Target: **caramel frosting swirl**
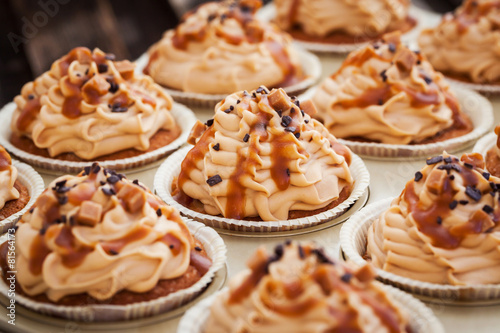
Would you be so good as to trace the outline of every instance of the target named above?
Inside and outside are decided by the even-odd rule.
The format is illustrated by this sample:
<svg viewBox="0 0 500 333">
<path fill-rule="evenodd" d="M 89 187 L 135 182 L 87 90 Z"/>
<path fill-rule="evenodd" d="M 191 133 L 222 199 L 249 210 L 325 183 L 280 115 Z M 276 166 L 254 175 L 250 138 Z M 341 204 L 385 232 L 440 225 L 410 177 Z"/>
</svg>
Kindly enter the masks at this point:
<svg viewBox="0 0 500 333">
<path fill-rule="evenodd" d="M 135 65 L 127 61 L 114 61 L 114 56 L 96 49 L 92 52 L 86 48 L 80 47 L 75 49 L 55 62 L 50 69 L 32 82 L 27 83 L 22 89 L 21 94 L 14 99 L 17 106 L 12 119 L 11 128 L 16 135 L 29 137 L 38 148 L 47 149 L 51 157 L 67 152 L 72 153 L 85 160 L 90 160 L 97 157 L 128 149 L 147 150 L 150 146 L 149 139 L 160 130 L 177 130 L 176 123 L 170 112 L 172 100 L 150 77 L 134 75 Z"/>
<path fill-rule="evenodd" d="M 226 94 L 245 89 L 256 89 L 262 84 L 269 86 L 279 86 L 290 85 L 303 77 L 298 56 L 292 47 L 291 38 L 272 24 L 257 20 L 254 16 L 255 11 L 261 6 L 261 0 L 242 0 L 204 4 L 186 15 L 176 29 L 167 31 L 161 40 L 149 50 L 150 59 L 145 71 L 157 82 L 165 86 L 182 91 L 209 94 Z"/>
<path fill-rule="evenodd" d="M 433 70 L 432 66 L 418 53 L 413 52 L 401 43 L 399 33 L 385 35 L 382 41 L 351 53 L 338 71 L 321 83 L 314 96 L 313 100 L 318 109 L 317 117 L 336 137 L 356 140 L 360 139 L 390 144 L 402 144 L 419 143 L 453 127 L 466 133 L 473 129 L 469 119 L 460 109 L 459 103 L 441 74 Z"/>
<path fill-rule="evenodd" d="M 460 76 L 476 83 L 497 83 L 500 79 L 500 0 L 467 0 L 452 14 L 446 14 L 439 26 L 432 29 L 423 30 L 419 37 L 418 42 L 423 53 L 435 68 L 452 76 Z"/>
<path fill-rule="evenodd" d="M 2 209 L 7 201 L 18 199 L 20 195 L 18 191 L 14 186 L 17 178 L 17 168 L 12 165 L 11 157 L 8 153 L 3 146 L 0 146 L 0 209 Z"/>
<path fill-rule="evenodd" d="M 393 30 L 401 24 L 407 18 L 410 5 L 410 1 L 406 0 L 363 0 L 359 1 L 345 0 L 275 0 L 274 3 L 276 7 L 276 21 L 280 28 L 288 31 L 298 25 L 308 35 L 320 37 L 324 37 L 333 32 L 340 31 L 352 36 L 375 35 L 379 35 L 385 32 Z"/>
<path fill-rule="evenodd" d="M 204 328 L 203 333 L 246 332 L 363 332 L 409 332 L 408 316 L 404 311 L 398 308 L 387 293 L 374 283 L 374 271 L 369 265 L 356 269 L 328 258 L 321 249 L 315 248 L 313 244 L 288 244 L 278 245 L 271 256 L 261 247 L 248 262 L 249 269 L 241 273 L 230 281 L 228 290 L 217 297 L 211 307 L 208 321 Z"/>
<path fill-rule="evenodd" d="M 222 215 L 228 218 L 243 219 L 247 217 L 260 217 L 263 221 L 286 220 L 291 210 L 303 210 L 307 211 L 323 208 L 338 198 L 343 190 L 349 191 L 354 181 L 348 167 L 351 157 L 351 151 L 340 143 L 318 122 L 312 119 L 307 112 L 314 113 L 314 107 L 309 100 L 301 104 L 298 100 L 289 98 L 282 89 L 269 91 L 262 87 L 251 93 L 239 92 L 228 96 L 215 107 L 215 117 L 204 125 L 200 123 L 192 130 L 191 143 L 196 143 L 182 163 L 181 172 L 174 186 L 180 192 L 174 195 L 180 203 L 185 203 L 192 199 L 199 200 L 205 212 L 212 215 Z"/>
<path fill-rule="evenodd" d="M 409 181 L 400 196 L 393 201 L 391 205 L 373 224 L 368 231 L 367 252 L 374 266 L 395 274 L 417 280 L 440 284 L 463 285 L 500 283 L 500 229 L 498 225 L 500 218 L 500 178 L 495 177 L 484 171 L 484 162 L 480 154 L 464 154 L 459 161 L 456 157 L 445 154 L 428 159 L 426 167 L 415 174 L 415 179 Z"/>
<path fill-rule="evenodd" d="M 17 243 L 16 256 L 17 281 L 25 293 L 31 296 L 45 293 L 51 301 L 57 301 L 67 295 L 85 293 L 98 300 L 105 300 L 122 290 L 126 290 L 139 293 L 148 291 L 155 287 L 160 279 L 172 279 L 182 276 L 189 267 L 194 240 L 177 211 L 164 203 L 136 181 L 129 181 L 122 175 L 95 164 L 76 176 L 65 175 L 54 180 L 36 202 L 33 208 L 23 216 L 16 234 Z"/>
</svg>

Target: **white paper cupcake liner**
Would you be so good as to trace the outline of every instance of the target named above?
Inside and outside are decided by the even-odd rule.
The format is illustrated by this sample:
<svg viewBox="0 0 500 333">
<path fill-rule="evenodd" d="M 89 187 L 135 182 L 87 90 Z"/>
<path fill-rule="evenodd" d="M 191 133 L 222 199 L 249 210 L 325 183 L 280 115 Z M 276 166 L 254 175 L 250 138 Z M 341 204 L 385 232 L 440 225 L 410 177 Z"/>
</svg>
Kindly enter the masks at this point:
<svg viewBox="0 0 500 333">
<path fill-rule="evenodd" d="M 462 87 L 463 88 L 476 91 L 480 93 L 487 94 L 496 95 L 500 94 L 500 84 L 482 84 L 462 81 L 446 76 L 447 80 L 454 86 Z"/>
<path fill-rule="evenodd" d="M 364 157 L 372 159 L 380 159 L 384 160 L 388 159 L 399 160 L 417 159 L 426 158 L 436 154 L 440 154 L 444 151 L 451 153 L 460 150 L 469 146 L 490 130 L 494 123 L 493 110 L 491 102 L 486 98 L 475 92 L 461 87 L 455 86 L 452 90 L 456 95 L 462 109 L 470 118 L 474 127 L 472 131 L 462 136 L 434 143 L 409 145 L 376 143 L 372 142 L 357 142 L 338 138 L 339 142 L 349 147 L 355 153 Z M 299 97 L 300 100 L 312 99 L 317 87 L 314 87 Z"/>
<path fill-rule="evenodd" d="M 380 35 L 370 40 L 357 43 L 346 43 L 342 44 L 322 43 L 299 40 L 295 39 L 294 42 L 301 47 L 315 53 L 326 53 L 345 54 L 356 50 L 376 40 L 380 39 Z M 440 16 L 411 5 L 409 11 L 409 16 L 417 20 L 416 25 L 411 29 L 402 35 L 402 42 L 409 43 L 417 39 L 420 32 L 423 28 L 430 26 L 435 26 L 440 20 Z M 262 20 L 267 21 L 274 21 L 276 14 L 276 9 L 275 4 L 271 3 L 264 6 L 257 12 L 257 16 Z"/>
<path fill-rule="evenodd" d="M 430 309 L 421 302 L 410 295 L 390 286 L 382 285 L 383 289 L 390 294 L 399 307 L 405 310 L 409 314 L 410 326 L 413 333 L 444 333 L 444 329 L 442 325 Z M 228 287 L 216 293 L 205 299 L 187 311 L 182 318 L 177 329 L 177 333 L 203 333 L 205 326 L 210 315 L 210 308 L 216 298 L 222 296 L 220 295 L 228 291 Z"/>
<path fill-rule="evenodd" d="M 500 284 L 458 286 L 438 284 L 419 281 L 404 277 L 376 268 L 378 279 L 383 282 L 394 286 L 423 298 L 427 299 L 431 302 L 436 302 L 444 304 L 455 304 L 470 305 L 490 303 L 492 300 L 496 303 L 500 303 Z M 367 262 L 363 257 L 366 251 L 366 247 L 368 230 L 372 224 L 385 210 L 389 208 L 393 198 L 385 199 L 367 206 L 352 216 L 343 226 L 340 233 L 340 242 L 341 248 L 347 258 L 352 261 L 357 265 L 365 265 Z"/>
<path fill-rule="evenodd" d="M 160 159 L 181 146 L 185 143 L 196 120 L 194 113 L 189 108 L 174 102 L 171 112 L 176 122 L 181 127 L 181 135 L 169 144 L 153 151 L 142 154 L 134 157 L 104 161 L 99 161 L 100 165 L 106 168 L 111 168 L 117 170 L 122 170 L 140 167 L 148 164 Z M 93 161 L 79 162 L 59 160 L 40 156 L 26 152 L 16 147 L 10 143 L 10 137 L 12 133 L 10 126 L 12 115 L 16 108 L 16 104 L 12 102 L 4 106 L 0 112 L 0 123 L 5 124 L 0 129 L 0 144 L 7 150 L 21 160 L 26 162 L 31 165 L 52 171 L 67 173 L 75 173 L 80 171 L 86 166 L 90 165 Z"/>
<path fill-rule="evenodd" d="M 212 259 L 212 265 L 207 272 L 200 280 L 190 287 L 160 298 L 149 301 L 142 302 L 125 305 L 110 305 L 104 304 L 80 306 L 67 306 L 44 303 L 34 301 L 24 296 L 17 294 L 15 299 L 17 303 L 41 314 L 60 317 L 75 321 L 96 322 L 121 321 L 135 319 L 152 316 L 172 310 L 181 306 L 192 300 L 201 294 L 214 277 L 215 273 L 224 266 L 226 259 L 226 247 L 221 237 L 212 229 L 207 227 L 200 223 L 188 220 L 187 223 L 189 229 L 193 236 L 203 244 L 207 254 Z M 2 279 L 0 283 L 0 293 L 7 297 L 9 289 Z"/>
<path fill-rule="evenodd" d="M 212 227 L 222 229 L 246 232 L 267 232 L 290 231 L 315 226 L 333 219 L 341 215 L 348 209 L 367 191 L 370 180 L 370 175 L 363 161 L 357 156 L 353 154 L 351 166 L 349 168 L 352 175 L 355 181 L 354 186 L 350 195 L 346 200 L 334 208 L 318 214 L 302 218 L 288 220 L 274 221 L 252 221 L 231 219 L 218 216 L 214 216 L 193 211 L 179 203 L 172 197 L 171 190 L 172 180 L 179 174 L 182 162 L 188 152 L 193 146 L 187 146 L 172 154 L 159 168 L 155 176 L 154 184 L 155 192 L 168 204 L 178 209 L 183 215 Z"/>
<path fill-rule="evenodd" d="M 30 166 L 24 163 L 18 162 L 20 161 L 13 160 L 12 163 L 18 170 L 18 176 L 17 178 L 20 183 L 26 187 L 30 195 L 30 199 L 24 208 L 19 211 L 11 215 L 5 219 L 0 222 L 0 233 L 2 234 L 6 232 L 10 228 L 21 218 L 24 213 L 28 211 L 35 202 L 38 197 L 43 191 L 45 187 L 44 182 L 41 176 Z"/>
<path fill-rule="evenodd" d="M 306 78 L 298 83 L 283 88 L 288 95 L 297 95 L 302 93 L 316 83 L 321 75 L 322 68 L 318 57 L 311 53 L 298 48 L 296 50 Z M 193 107 L 212 108 L 220 101 L 227 97 L 228 94 L 206 94 L 190 92 L 185 92 L 164 87 L 162 88 L 176 101 Z M 144 54 L 136 60 L 136 71 L 141 73 L 149 61 L 149 56 Z"/>
</svg>

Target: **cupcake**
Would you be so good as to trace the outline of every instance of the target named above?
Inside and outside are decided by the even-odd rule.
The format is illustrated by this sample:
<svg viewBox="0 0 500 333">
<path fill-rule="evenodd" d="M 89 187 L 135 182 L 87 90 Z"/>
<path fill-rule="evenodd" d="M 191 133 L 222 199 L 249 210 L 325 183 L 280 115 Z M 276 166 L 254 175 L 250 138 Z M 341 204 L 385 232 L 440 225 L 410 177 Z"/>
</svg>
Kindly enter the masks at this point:
<svg viewBox="0 0 500 333">
<path fill-rule="evenodd" d="M 276 14 L 275 20 L 279 27 L 288 32 L 296 39 L 308 42 L 336 44 L 345 44 L 356 43 L 379 38 L 385 33 L 398 30 L 404 32 L 408 31 L 416 25 L 416 21 L 408 15 L 410 0 L 402 0 L 392 1 L 388 0 L 364 1 L 332 0 L 317 0 L 313 1 L 303 0 L 275 0 Z"/>
<path fill-rule="evenodd" d="M 374 282 L 374 270 L 368 265 L 358 269 L 329 258 L 321 249 L 310 243 L 302 244 L 288 242 L 276 247 L 273 254 L 269 254 L 261 246 L 248 262 L 248 269 L 234 277 L 229 283 L 229 288 L 217 295 L 209 310 L 209 317 L 203 328 L 202 333 L 219 332 L 398 332 L 414 332 L 410 326 L 409 315 L 380 284 Z"/>
<path fill-rule="evenodd" d="M 497 137 L 494 146 L 487 151 L 485 157 L 485 168 L 493 175 L 500 178 L 500 138 L 499 140 L 500 132 L 500 125 L 497 125 L 494 132 Z"/>
<path fill-rule="evenodd" d="M 149 49 L 149 62 L 143 71 L 148 74 L 158 83 L 174 90 L 189 93 L 212 94 L 226 94 L 245 89 L 250 90 L 258 88 L 261 84 L 272 87 L 281 87 L 290 86 L 304 79 L 298 53 L 292 48 L 291 37 L 281 31 L 274 25 L 257 20 L 253 14 L 262 6 L 261 0 L 242 0 L 236 1 L 211 2 L 203 5 L 185 15 L 177 28 L 166 32 L 161 40 Z"/>
<path fill-rule="evenodd" d="M 500 179 L 484 171 L 484 162 L 480 154 L 464 154 L 460 160 L 456 157 L 443 153 L 443 155 L 427 159 L 427 166 L 415 174 L 415 178 L 407 183 L 401 195 L 392 201 L 389 208 L 384 210 L 368 229 L 366 251 L 366 255 L 375 267 L 398 276 L 433 284 L 470 287 L 475 285 L 500 284 L 500 250 L 498 246 L 500 239 L 498 225 L 500 208 L 499 201 Z M 474 288 L 460 292 L 456 297 L 462 298 L 474 292 Z M 474 297 L 491 297 L 492 293 L 483 291 Z M 428 286 L 420 287 L 427 295 L 434 287 Z M 439 296 L 449 295 L 449 289 Z"/>
<path fill-rule="evenodd" d="M 177 210 L 165 204 L 136 180 L 130 181 L 122 175 L 94 163 L 76 176 L 65 175 L 53 181 L 19 222 L 15 233 L 16 245 L 15 264 L 17 301 L 39 312 L 81 320 L 79 312 L 84 305 L 85 313 L 97 305 L 93 320 L 122 320 L 153 314 L 172 307 L 169 301 L 178 305 L 191 299 L 201 292 L 208 282 L 204 277 L 213 273 L 213 265 L 220 266 L 220 254 L 214 254 L 212 246 L 220 241 L 219 236 L 211 242 L 193 237 Z M 5 282 L 13 269 L 9 266 L 7 241 L 0 248 L 0 261 Z M 183 302 L 176 301 L 174 295 L 179 295 Z"/>
<path fill-rule="evenodd" d="M 473 128 L 472 122 L 461 109 L 460 104 L 441 74 L 435 71 L 430 64 L 420 53 L 412 51 L 400 42 L 400 33 L 393 33 L 384 36 L 381 41 L 363 48 L 350 54 L 339 70 L 320 84 L 312 99 L 318 110 L 315 118 L 321 121 L 330 132 L 338 138 L 354 141 L 399 145 L 424 144 L 442 141 L 461 136 L 471 132 Z"/>
<path fill-rule="evenodd" d="M 11 157 L 5 149 L 0 145 L 0 222 L 4 221 L 4 220 L 23 209 L 28 203 L 30 199 L 30 194 L 27 187 L 18 180 L 18 171 L 16 167 L 12 165 Z"/>
<path fill-rule="evenodd" d="M 177 202 L 193 211 L 236 220 L 280 221 L 310 216 L 334 208 L 348 198 L 353 188 L 354 181 L 349 168 L 353 156 L 348 148 L 342 145 L 317 121 L 310 117 L 315 111 L 314 105 L 309 101 L 301 103 L 294 97 L 290 98 L 282 89 L 268 90 L 262 87 L 250 93 L 243 91 L 229 95 L 216 106 L 214 118 L 204 124 L 200 122 L 193 128 L 189 142 L 194 145 L 182 161 L 180 172 L 172 183 L 172 195 Z"/>
<path fill-rule="evenodd" d="M 113 55 L 103 53 L 100 49 L 91 50 L 79 46 L 54 63 L 50 69 L 32 82 L 27 83 L 22 89 L 21 94 L 14 99 L 16 106 L 12 116 L 10 143 L 18 150 L 40 157 L 53 159 L 55 164 L 64 164 L 59 161 L 103 161 L 116 160 L 139 156 L 156 150 L 167 145 L 179 137 L 181 131 L 170 111 L 172 107 L 172 100 L 150 77 L 134 74 L 135 65 L 126 60 L 116 62 Z"/>
<path fill-rule="evenodd" d="M 467 0 L 453 13 L 446 14 L 440 24 L 436 28 L 423 30 L 418 40 L 422 53 L 428 58 L 430 63 L 438 70 L 453 78 L 468 82 L 483 84 L 496 84 L 500 82 L 500 7 L 496 0 Z"/>
</svg>

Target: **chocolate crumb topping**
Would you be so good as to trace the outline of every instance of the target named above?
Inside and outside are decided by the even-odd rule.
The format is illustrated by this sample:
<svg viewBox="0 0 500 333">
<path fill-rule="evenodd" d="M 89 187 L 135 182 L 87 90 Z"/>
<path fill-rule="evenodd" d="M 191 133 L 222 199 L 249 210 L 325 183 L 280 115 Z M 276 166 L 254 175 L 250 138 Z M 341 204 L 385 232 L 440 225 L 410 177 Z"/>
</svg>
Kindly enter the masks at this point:
<svg viewBox="0 0 500 333">
<path fill-rule="evenodd" d="M 469 185 L 467 185 L 465 191 L 466 195 L 473 199 L 473 200 L 478 201 L 480 200 L 482 195 L 480 191 L 476 188 Z"/>
<path fill-rule="evenodd" d="M 197 245 L 194 249 L 197 251 L 200 251 L 198 252 L 202 251 L 202 248 L 198 246 Z"/>
<path fill-rule="evenodd" d="M 462 205 L 466 205 L 470 202 L 467 200 L 461 200 L 458 202 Z"/>
<path fill-rule="evenodd" d="M 435 164 L 439 163 L 443 161 L 443 156 L 436 156 L 431 158 L 430 158 L 426 160 L 426 164 L 429 165 Z"/>
<path fill-rule="evenodd" d="M 104 194 L 109 196 L 116 195 L 116 193 L 112 188 L 102 187 L 102 191 Z"/>
<path fill-rule="evenodd" d="M 162 216 L 162 212 L 161 208 L 158 208 L 156 211 L 157 216 L 160 217 Z"/>
<path fill-rule="evenodd" d="M 214 119 L 210 119 L 204 124 L 209 127 L 213 125 L 214 121 Z"/>
<path fill-rule="evenodd" d="M 418 170 L 415 174 L 414 180 L 415 182 L 419 182 L 423 177 L 423 174 L 419 171 Z"/>
<path fill-rule="evenodd" d="M 213 148 L 215 151 L 219 151 L 220 149 L 220 144 L 218 143 L 214 145 Z"/>
<path fill-rule="evenodd" d="M 247 132 L 247 135 L 246 133 L 243 139 L 244 142 L 248 142 L 248 141 L 250 137 L 250 136 Z"/>
<path fill-rule="evenodd" d="M 222 182 L 222 179 L 220 175 L 215 175 L 211 177 L 206 181 L 209 186 L 213 186 Z"/>
<path fill-rule="evenodd" d="M 292 118 L 290 116 L 286 115 L 282 117 L 282 120 L 281 125 L 284 127 L 288 127 L 292 121 Z"/>
<path fill-rule="evenodd" d="M 494 210 L 491 206 L 487 205 L 484 205 L 482 209 L 482 210 L 488 214 L 490 214 L 494 212 Z"/>
<path fill-rule="evenodd" d="M 457 207 L 458 203 L 458 201 L 457 200 L 453 200 L 449 205 L 449 207 L 452 211 L 453 210 Z"/>
</svg>

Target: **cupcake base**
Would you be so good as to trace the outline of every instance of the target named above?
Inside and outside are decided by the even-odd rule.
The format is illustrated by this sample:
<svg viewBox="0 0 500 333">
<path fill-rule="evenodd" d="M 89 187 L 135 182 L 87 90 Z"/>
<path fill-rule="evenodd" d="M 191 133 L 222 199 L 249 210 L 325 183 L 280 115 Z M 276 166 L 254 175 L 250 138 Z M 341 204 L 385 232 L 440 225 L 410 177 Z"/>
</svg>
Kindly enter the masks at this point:
<svg viewBox="0 0 500 333">
<path fill-rule="evenodd" d="M 18 190 L 19 194 L 19 198 L 17 199 L 11 200 L 5 203 L 4 207 L 0 211 L 0 221 L 1 221 L 18 212 L 22 210 L 28 203 L 30 199 L 29 191 L 26 186 L 25 186 L 17 180 L 13 186 Z"/>
<path fill-rule="evenodd" d="M 186 107 L 178 103 L 174 103 L 170 111 L 180 129 L 180 134 L 172 141 L 165 145 L 160 145 L 170 138 L 164 134 L 159 134 L 155 140 L 156 148 L 146 152 L 142 151 L 136 156 L 126 156 L 119 158 L 109 159 L 109 155 L 96 159 L 105 168 L 111 168 L 117 170 L 121 170 L 142 167 L 158 160 L 164 157 L 184 144 L 186 141 L 191 129 L 196 121 L 196 117 L 192 111 Z M 87 161 L 75 160 L 76 156 L 66 159 L 60 159 L 47 157 L 42 148 L 38 151 L 30 152 L 18 147 L 10 142 L 13 134 L 9 126 L 5 126 L 0 129 L 0 144 L 14 156 L 34 166 L 50 171 L 69 173 L 77 173 L 94 161 Z M 14 112 L 16 108 L 16 104 L 12 102 L 3 107 L 0 113 L 0 123 L 10 124 Z M 30 139 L 25 139 L 21 145 L 32 144 Z M 131 149 L 124 154 L 130 154 Z"/>
<path fill-rule="evenodd" d="M 145 153 L 151 152 L 169 144 L 181 135 L 181 130 L 177 125 L 174 131 L 165 130 L 159 130 L 150 140 L 150 148 L 142 152 L 136 149 L 128 149 L 94 158 L 92 161 L 104 161 L 121 159 L 135 157 L 139 156 Z M 15 147 L 28 153 L 43 157 L 66 161 L 85 162 L 90 162 L 81 158 L 72 153 L 63 153 L 54 157 L 50 156 L 48 149 L 38 148 L 32 140 L 26 137 L 11 133 L 10 141 Z"/>
<path fill-rule="evenodd" d="M 405 33 L 413 29 L 417 24 L 417 20 L 409 15 L 405 20 L 393 28 L 378 34 L 369 34 L 354 36 L 356 35 L 350 35 L 342 31 L 335 31 L 323 37 L 312 36 L 305 33 L 301 27 L 295 27 L 292 29 L 286 31 L 296 40 L 310 43 L 331 44 L 354 44 L 378 40 L 385 34 L 399 30 L 401 33 Z"/>
</svg>

